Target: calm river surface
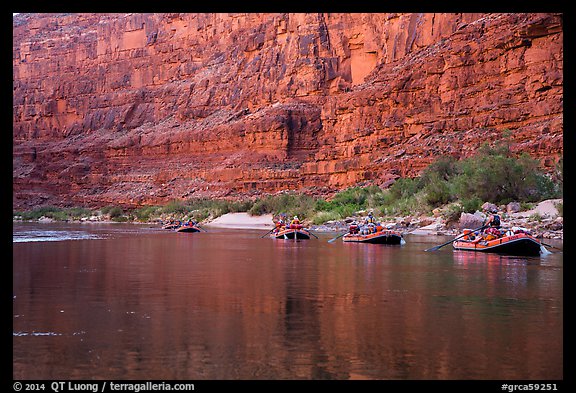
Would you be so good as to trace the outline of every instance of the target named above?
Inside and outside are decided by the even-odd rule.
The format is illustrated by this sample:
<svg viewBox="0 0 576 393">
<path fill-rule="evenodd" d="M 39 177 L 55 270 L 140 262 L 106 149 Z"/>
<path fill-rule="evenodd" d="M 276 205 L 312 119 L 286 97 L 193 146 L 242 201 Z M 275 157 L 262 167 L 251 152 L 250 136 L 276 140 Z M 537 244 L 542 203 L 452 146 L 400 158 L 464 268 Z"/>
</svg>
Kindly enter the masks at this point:
<svg viewBox="0 0 576 393">
<path fill-rule="evenodd" d="M 59 224 L 15 223 L 13 227 L 13 378 L 18 379 L 175 379 L 415 379 L 563 379 L 563 265 L 562 252 L 535 258 L 519 258 L 453 251 L 450 245 L 432 253 L 422 251 L 451 238 L 408 235 L 404 246 L 328 243 L 336 234 L 318 234 L 320 239 L 297 241 L 260 238 L 267 231 L 206 228 L 210 232 L 176 233 L 147 225 L 113 224 Z M 562 242 L 546 241 L 561 248 Z"/>
</svg>

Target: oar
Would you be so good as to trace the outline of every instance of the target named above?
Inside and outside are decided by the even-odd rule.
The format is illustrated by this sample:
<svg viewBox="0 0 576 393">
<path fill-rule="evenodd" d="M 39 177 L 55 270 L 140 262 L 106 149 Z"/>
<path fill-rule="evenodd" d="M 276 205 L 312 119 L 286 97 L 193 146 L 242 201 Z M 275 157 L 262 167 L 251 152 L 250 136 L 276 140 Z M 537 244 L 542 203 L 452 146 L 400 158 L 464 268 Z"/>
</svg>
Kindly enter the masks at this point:
<svg viewBox="0 0 576 393">
<path fill-rule="evenodd" d="M 269 230 L 267 233 L 260 237 L 263 238 L 268 235 L 277 228 L 272 228 L 274 229 Z"/>
<path fill-rule="evenodd" d="M 425 251 L 435 251 L 446 245 L 451 243 L 460 238 L 466 235 L 469 235 L 469 233 L 462 233 L 464 234 L 460 235 L 453 239 L 443 244 L 424 250 Z M 476 231 L 484 229 L 486 227 L 484 224 L 483 226 L 476 229 L 472 230 L 472 232 L 476 232 Z"/>
<path fill-rule="evenodd" d="M 328 243 L 332 243 L 333 242 L 339 238 L 347 234 L 347 232 L 344 233 L 332 239 L 328 240 Z"/>
<path fill-rule="evenodd" d="M 305 231 L 307 232 L 311 235 L 315 237 L 317 240 L 318 238 L 318 237 L 310 231 L 308 230 Z"/>
<path fill-rule="evenodd" d="M 202 227 L 198 225 L 195 226 L 198 227 L 198 228 L 204 230 L 202 231 L 209 232 L 207 230 Z"/>
<path fill-rule="evenodd" d="M 558 250 L 562 251 L 564 250 L 557 247 L 547 244 L 543 242 L 539 242 L 543 245 L 547 247 L 549 247 L 554 248 Z"/>
</svg>

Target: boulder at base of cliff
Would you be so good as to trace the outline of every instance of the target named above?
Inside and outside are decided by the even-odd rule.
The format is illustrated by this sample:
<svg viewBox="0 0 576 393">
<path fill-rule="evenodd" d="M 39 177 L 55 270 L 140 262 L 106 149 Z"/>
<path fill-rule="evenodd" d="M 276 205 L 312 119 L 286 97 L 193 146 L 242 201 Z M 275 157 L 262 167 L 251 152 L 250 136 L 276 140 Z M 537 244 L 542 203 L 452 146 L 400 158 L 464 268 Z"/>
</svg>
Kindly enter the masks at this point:
<svg viewBox="0 0 576 393">
<path fill-rule="evenodd" d="M 559 205 L 563 203 L 563 199 L 551 199 L 540 202 L 535 208 L 530 210 L 516 213 L 509 214 L 512 218 L 522 218 L 529 217 L 533 215 L 538 215 L 542 217 L 554 218 L 559 216 L 560 214 L 558 210 Z"/>
<path fill-rule="evenodd" d="M 498 207 L 494 204 L 489 202 L 485 202 L 481 207 L 483 211 L 497 211 L 498 209 Z"/>
<path fill-rule="evenodd" d="M 445 229 L 445 225 L 441 219 L 437 219 L 436 221 L 428 225 L 420 227 L 416 229 L 411 231 L 410 233 L 416 235 L 440 235 L 442 230 Z"/>
<path fill-rule="evenodd" d="M 481 213 L 477 211 L 473 214 L 464 212 L 461 214 L 458 226 L 461 229 L 474 229 L 478 228 L 482 226 L 486 217 Z"/>
<path fill-rule="evenodd" d="M 520 203 L 518 202 L 513 202 L 515 201 L 508 203 L 506 206 L 506 211 L 508 214 L 512 213 L 516 213 L 520 211 L 521 207 Z"/>
</svg>

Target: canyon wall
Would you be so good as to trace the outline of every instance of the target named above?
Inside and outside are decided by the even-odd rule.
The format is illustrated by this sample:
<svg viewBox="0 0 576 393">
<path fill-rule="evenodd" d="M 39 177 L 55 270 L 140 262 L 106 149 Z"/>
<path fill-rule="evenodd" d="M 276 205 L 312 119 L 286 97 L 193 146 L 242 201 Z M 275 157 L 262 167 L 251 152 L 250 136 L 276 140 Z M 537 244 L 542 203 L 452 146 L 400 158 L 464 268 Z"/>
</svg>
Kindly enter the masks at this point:
<svg viewBox="0 0 576 393">
<path fill-rule="evenodd" d="M 398 177 L 414 176 L 439 156 L 467 157 L 475 152 L 482 143 L 500 140 L 508 129 L 514 151 L 527 153 L 540 160 L 544 170 L 551 170 L 563 153 L 563 23 L 562 14 L 247 14 L 19 14 L 13 17 L 13 208 L 27 208 L 43 204 L 88 206 L 160 204 L 176 198 L 207 197 L 240 198 L 294 189 L 316 195 L 328 195 L 347 186 L 373 184 L 385 186 Z"/>
</svg>

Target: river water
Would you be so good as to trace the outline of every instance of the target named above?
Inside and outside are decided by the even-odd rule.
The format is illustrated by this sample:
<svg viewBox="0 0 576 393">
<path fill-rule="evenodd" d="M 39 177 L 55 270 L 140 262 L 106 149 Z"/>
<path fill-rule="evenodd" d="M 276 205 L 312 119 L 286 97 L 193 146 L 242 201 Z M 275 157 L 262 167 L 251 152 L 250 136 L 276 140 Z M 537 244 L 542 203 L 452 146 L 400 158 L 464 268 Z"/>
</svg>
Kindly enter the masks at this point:
<svg viewBox="0 0 576 393">
<path fill-rule="evenodd" d="M 404 380 L 563 379 L 563 253 L 554 253 L 538 257 L 519 258 L 452 250 L 450 245 L 431 253 L 422 250 L 447 241 L 450 237 L 407 235 L 405 245 L 397 246 L 342 243 L 341 239 L 327 243 L 336 234 L 317 234 L 319 239 L 295 241 L 262 238 L 266 231 L 207 228 L 209 232 L 177 233 L 146 225 L 122 224 L 61 224 L 15 223 L 13 227 L 13 378 L 18 379 L 138 379 L 153 380 L 355 379 Z M 562 242 L 547 242 L 561 248 Z"/>
</svg>

